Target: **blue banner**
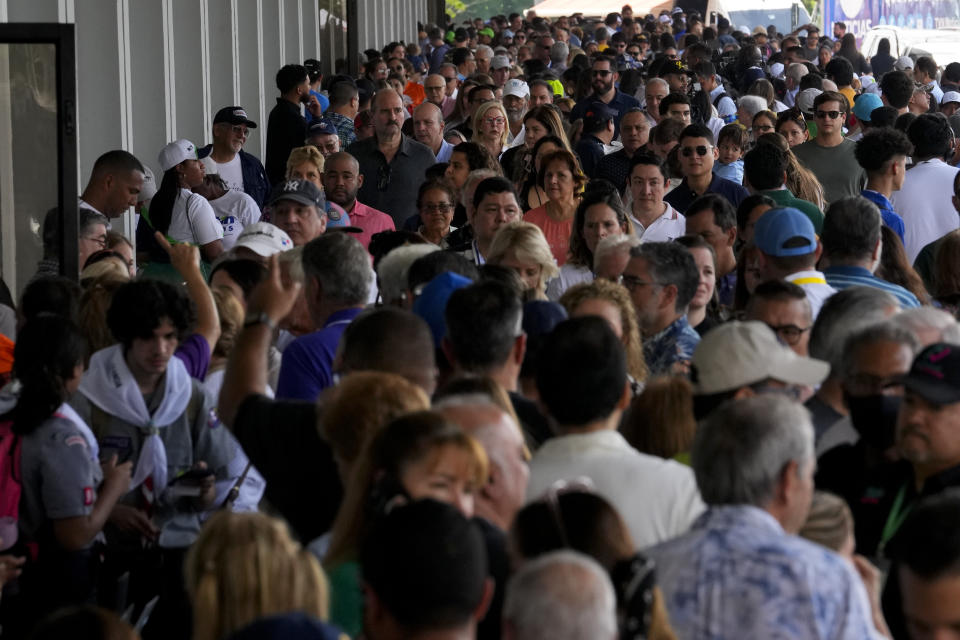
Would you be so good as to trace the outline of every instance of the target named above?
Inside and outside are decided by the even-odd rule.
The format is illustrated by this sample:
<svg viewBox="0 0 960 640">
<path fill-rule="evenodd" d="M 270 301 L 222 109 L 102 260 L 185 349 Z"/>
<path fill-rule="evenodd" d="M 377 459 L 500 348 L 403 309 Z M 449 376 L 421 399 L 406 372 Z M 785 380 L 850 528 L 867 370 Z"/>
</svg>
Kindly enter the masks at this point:
<svg viewBox="0 0 960 640">
<path fill-rule="evenodd" d="M 960 1 L 956 0 L 824 0 L 824 20 L 827 34 L 832 36 L 832 25 L 836 22 L 844 22 L 847 26 L 847 31 L 855 34 L 859 40 L 871 27 L 887 25 L 913 29 L 934 29 L 960 26 Z"/>
</svg>

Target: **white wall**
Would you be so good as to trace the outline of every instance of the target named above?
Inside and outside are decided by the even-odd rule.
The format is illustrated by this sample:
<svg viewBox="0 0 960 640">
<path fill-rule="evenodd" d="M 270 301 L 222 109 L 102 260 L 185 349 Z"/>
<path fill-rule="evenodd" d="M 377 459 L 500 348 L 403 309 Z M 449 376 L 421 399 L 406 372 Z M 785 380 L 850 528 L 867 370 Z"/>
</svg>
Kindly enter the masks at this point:
<svg viewBox="0 0 960 640">
<path fill-rule="evenodd" d="M 158 151 L 170 140 L 186 137 L 201 146 L 209 142 L 213 115 L 218 108 L 239 103 L 261 127 L 250 132 L 246 149 L 262 158 L 265 147 L 265 123 L 276 98 L 275 73 L 283 64 L 298 63 L 309 57 L 320 59 L 327 73 L 333 73 L 334 59 L 346 57 L 346 0 L 0 0 L 0 22 L 55 22 L 76 23 L 78 152 L 79 158 L 78 191 L 82 189 L 95 159 L 107 149 L 126 148 L 156 171 Z M 417 16 L 427 16 L 426 0 L 359 0 L 360 48 L 380 47 L 392 40 L 415 40 Z M 129 234 L 133 215 L 124 223 Z"/>
</svg>

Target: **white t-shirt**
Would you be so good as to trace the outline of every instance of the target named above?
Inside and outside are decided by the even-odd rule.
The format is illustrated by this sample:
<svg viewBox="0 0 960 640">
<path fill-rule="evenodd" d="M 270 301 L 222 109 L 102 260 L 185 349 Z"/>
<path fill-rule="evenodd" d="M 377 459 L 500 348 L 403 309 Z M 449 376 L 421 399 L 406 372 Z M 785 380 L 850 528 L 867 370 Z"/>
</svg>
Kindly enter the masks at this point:
<svg viewBox="0 0 960 640">
<path fill-rule="evenodd" d="M 261 214 L 259 208 L 253 198 L 241 191 L 228 190 L 223 196 L 209 202 L 223 227 L 223 247 L 225 251 L 232 248 L 243 229 L 248 225 L 258 222 Z"/>
<path fill-rule="evenodd" d="M 219 175 L 224 181 L 230 190 L 244 192 L 244 187 L 241 164 L 239 154 L 236 154 L 232 160 L 226 163 L 217 163 Z"/>
<path fill-rule="evenodd" d="M 200 245 L 205 245 L 223 237 L 223 228 L 216 216 L 209 202 L 201 196 L 197 195 L 186 189 L 181 189 L 179 197 L 175 201 L 167 234 L 178 242 L 188 242 Z"/>
<path fill-rule="evenodd" d="M 904 219 L 905 233 L 905 248 L 911 265 L 924 246 L 958 228 L 958 216 L 951 203 L 953 181 L 958 170 L 939 159 L 933 159 L 920 162 L 906 172 L 905 179 L 901 189 L 893 194 L 891 201 L 894 209 Z"/>
</svg>

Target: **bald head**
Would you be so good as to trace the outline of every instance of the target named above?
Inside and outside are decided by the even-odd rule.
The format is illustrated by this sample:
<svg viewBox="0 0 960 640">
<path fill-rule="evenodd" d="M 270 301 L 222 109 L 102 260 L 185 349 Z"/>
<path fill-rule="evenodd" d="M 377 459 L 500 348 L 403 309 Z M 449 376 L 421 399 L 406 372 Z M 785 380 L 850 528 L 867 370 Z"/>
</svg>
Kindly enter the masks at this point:
<svg viewBox="0 0 960 640">
<path fill-rule="evenodd" d="M 427 146 L 436 154 L 441 150 L 444 125 L 442 111 L 438 106 L 429 101 L 425 101 L 415 109 L 413 115 L 414 123 L 414 135 L 416 140 Z"/>
<path fill-rule="evenodd" d="M 516 514 L 524 504 L 529 475 L 523 437 L 519 426 L 511 416 L 483 395 L 466 395 L 444 398 L 434 405 L 437 411 L 475 438 L 484 448 L 490 462 L 490 475 L 488 483 L 478 493 L 475 507 L 476 513 L 504 531 L 508 531 Z"/>
<path fill-rule="evenodd" d="M 419 386 L 430 396 L 435 391 L 437 373 L 433 338 L 428 326 L 424 320 L 410 312 L 393 307 L 383 307 L 361 314 L 346 329 L 341 340 L 337 358 L 338 372 L 345 373 L 357 371 L 377 371 L 397 374 Z"/>
</svg>

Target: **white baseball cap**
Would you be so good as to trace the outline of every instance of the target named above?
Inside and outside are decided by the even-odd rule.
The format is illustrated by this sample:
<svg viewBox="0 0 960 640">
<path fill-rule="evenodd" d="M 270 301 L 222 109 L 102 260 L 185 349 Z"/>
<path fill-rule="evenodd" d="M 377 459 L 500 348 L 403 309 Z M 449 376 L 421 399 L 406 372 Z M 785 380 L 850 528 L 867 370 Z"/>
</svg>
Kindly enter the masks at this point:
<svg viewBox="0 0 960 640">
<path fill-rule="evenodd" d="M 895 61 L 894 66 L 895 69 L 901 71 L 908 69 L 912 70 L 914 67 L 914 61 L 908 56 L 901 56 Z"/>
<path fill-rule="evenodd" d="M 198 159 L 196 146 L 190 141 L 185 139 L 180 139 L 165 145 L 160 152 L 158 158 L 161 169 L 164 173 L 182 162 L 189 159 Z"/>
<path fill-rule="evenodd" d="M 153 171 L 148 166 L 144 165 L 144 174 L 143 183 L 137 198 L 138 203 L 142 203 L 152 199 L 157 192 L 158 188 Z"/>
<path fill-rule="evenodd" d="M 694 390 L 697 395 L 709 395 L 734 390 L 769 379 L 786 383 L 814 387 L 824 380 L 831 369 L 828 363 L 799 355 L 778 341 L 776 334 L 765 323 L 753 321 L 745 322 L 733 321 L 718 326 L 706 334 L 696 348 L 691 361 Z"/>
<path fill-rule="evenodd" d="M 944 93 L 940 103 L 942 105 L 954 102 L 960 103 L 960 92 L 954 91 L 948 91 Z"/>
<path fill-rule="evenodd" d="M 288 234 L 276 226 L 266 222 L 258 222 L 245 226 L 238 237 L 234 247 L 244 247 L 263 257 L 269 257 L 278 253 L 293 249 L 294 245 Z"/>
<path fill-rule="evenodd" d="M 503 90 L 503 97 L 512 96 L 523 98 L 527 98 L 530 94 L 528 85 L 525 81 L 518 79 L 510 79 L 505 84 Z"/>
</svg>

